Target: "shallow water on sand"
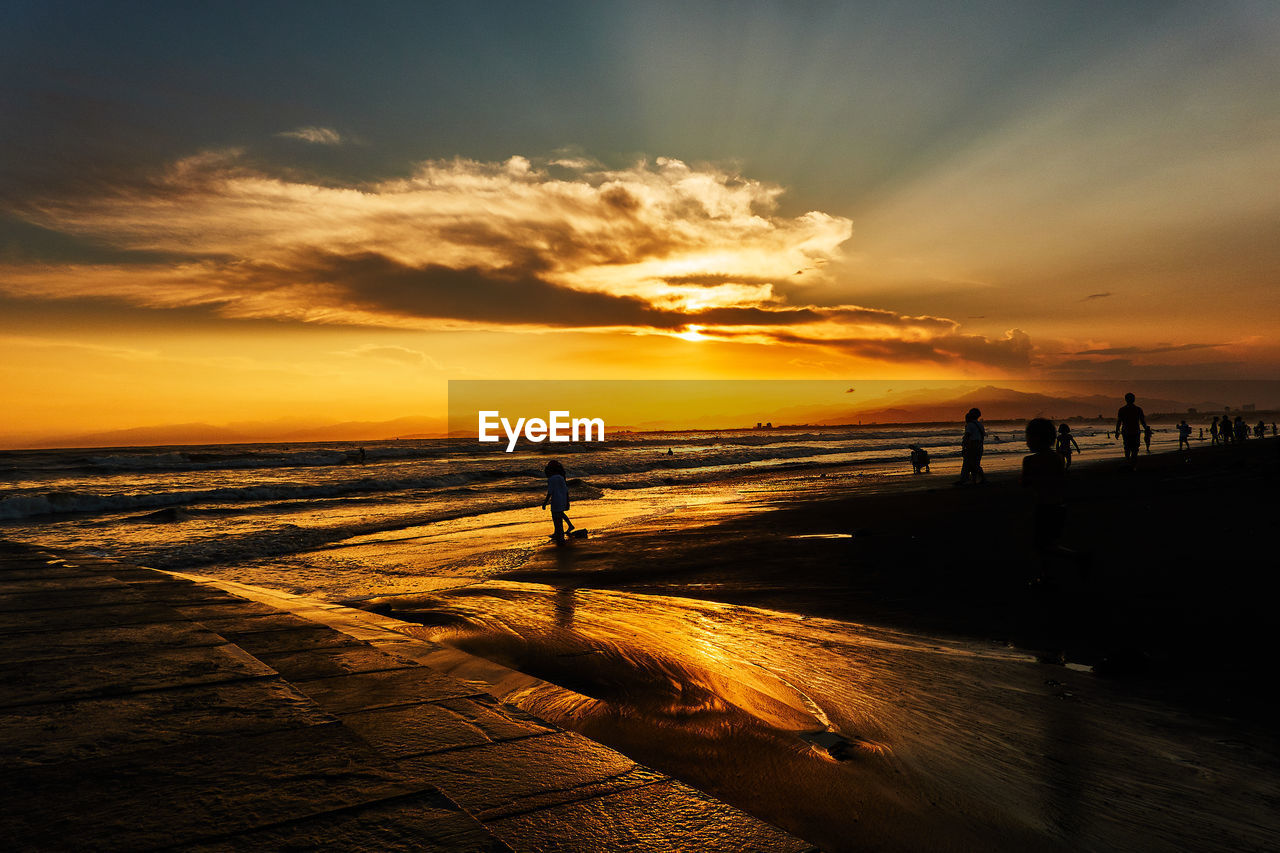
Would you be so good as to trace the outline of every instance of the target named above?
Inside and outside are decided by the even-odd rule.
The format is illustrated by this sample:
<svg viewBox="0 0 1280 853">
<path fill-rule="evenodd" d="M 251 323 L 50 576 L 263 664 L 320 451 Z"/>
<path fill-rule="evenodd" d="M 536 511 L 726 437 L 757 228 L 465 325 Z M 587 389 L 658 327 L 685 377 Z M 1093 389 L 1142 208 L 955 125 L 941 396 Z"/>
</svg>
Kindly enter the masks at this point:
<svg viewBox="0 0 1280 853">
<path fill-rule="evenodd" d="M 1272 773 L 1251 771 L 1250 761 L 1264 762 L 1269 738 L 1198 719 L 1120 691 L 1089 673 L 1043 664 L 1015 649 L 701 600 L 536 584 L 492 582 L 394 600 L 394 615 L 424 623 L 420 633 L 461 652 L 442 653 L 434 665 L 495 685 L 496 695 L 563 726 L 574 728 L 833 851 L 861 849 L 1262 849 L 1268 842 L 1269 804 L 1279 792 Z"/>
</svg>

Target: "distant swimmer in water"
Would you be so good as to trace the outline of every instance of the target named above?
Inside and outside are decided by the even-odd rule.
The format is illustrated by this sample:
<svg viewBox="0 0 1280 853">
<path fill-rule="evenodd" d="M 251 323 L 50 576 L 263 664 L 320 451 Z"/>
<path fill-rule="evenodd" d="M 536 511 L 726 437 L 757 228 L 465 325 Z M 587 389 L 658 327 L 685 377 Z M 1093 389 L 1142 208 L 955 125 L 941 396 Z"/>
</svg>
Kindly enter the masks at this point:
<svg viewBox="0 0 1280 853">
<path fill-rule="evenodd" d="M 673 456 L 673 449 L 669 448 L 666 455 L 671 456 Z"/>
<path fill-rule="evenodd" d="M 566 532 L 574 530 L 574 525 L 568 518 L 566 513 L 570 506 L 568 490 L 564 467 L 558 460 L 549 461 L 544 470 L 548 483 L 548 490 L 541 507 L 545 510 L 550 502 L 553 525 L 552 539 L 558 544 L 564 543 Z M 566 531 L 564 524 L 568 526 Z"/>
<path fill-rule="evenodd" d="M 1056 441 L 1056 449 L 1064 464 L 1064 468 L 1069 468 L 1071 464 L 1074 446 L 1074 452 L 1082 452 L 1076 440 L 1072 434 L 1068 424 L 1063 423 L 1059 426 Z"/>
<path fill-rule="evenodd" d="M 1144 432 L 1149 429 L 1145 420 L 1145 415 L 1142 409 L 1135 404 L 1135 395 L 1131 393 L 1125 393 L 1125 405 L 1118 410 L 1115 437 L 1123 439 L 1124 457 L 1130 464 L 1132 468 L 1136 469 L 1139 450 L 1139 443 Z"/>
</svg>

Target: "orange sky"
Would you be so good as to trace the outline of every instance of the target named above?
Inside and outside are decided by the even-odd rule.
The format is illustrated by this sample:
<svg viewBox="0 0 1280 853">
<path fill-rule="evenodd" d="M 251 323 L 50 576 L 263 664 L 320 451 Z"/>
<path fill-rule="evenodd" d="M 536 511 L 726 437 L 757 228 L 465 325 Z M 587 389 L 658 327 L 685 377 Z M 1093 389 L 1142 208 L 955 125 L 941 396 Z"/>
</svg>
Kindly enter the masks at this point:
<svg viewBox="0 0 1280 853">
<path fill-rule="evenodd" d="M 58 39 L 53 19 L 14 24 L 49 50 L 18 70 L 28 120 L 0 144 L 26 153 L 0 190 L 0 353 L 6 364 L 0 441 L 161 424 L 283 420 L 316 423 L 443 415 L 448 379 L 640 378 L 957 379 L 1275 378 L 1279 355 L 1280 113 L 1273 94 L 1280 62 L 1265 34 L 1280 32 L 1278 17 L 1243 3 L 1212 19 L 1187 10 L 1142 23 L 1124 16 L 1076 23 L 1096 29 L 1087 47 L 1031 18 L 1001 24 L 1067 52 L 1015 57 L 976 20 L 965 43 L 945 21 L 882 20 L 904 46 L 936 43 L 938 53 L 905 76 L 843 17 L 851 41 L 804 54 L 812 72 L 788 92 L 772 91 L 703 20 L 668 22 L 701 29 L 684 56 L 634 70 L 652 105 L 640 154 L 608 135 L 625 124 L 617 104 L 585 118 L 557 95 L 526 115 L 496 77 L 493 98 L 517 126 L 499 157 L 457 131 L 475 120 L 474 105 L 436 106 L 434 132 L 457 140 L 401 136 L 364 118 L 353 92 L 379 84 L 373 76 L 278 118 L 210 125 L 191 100 L 171 116 L 175 127 L 122 154 L 109 146 L 159 107 L 152 79 L 74 77 L 75 45 Z M 737 112 L 706 102 L 730 126 L 770 103 L 785 124 L 691 137 L 675 115 L 657 115 L 657 91 L 693 111 L 700 82 L 722 100 L 727 79 L 757 82 L 738 91 Z M 189 57 L 162 50 L 164 23 L 136 25 L 133 49 L 162 69 L 199 77 L 217 67 L 217 32 Z M 57 85 L 106 104 L 80 132 L 77 158 L 59 148 Z M 379 121 L 409 115 L 412 92 L 387 85 Z M 756 60 L 786 68 L 799 44 L 780 39 Z M 249 103 L 257 95 L 249 76 L 210 85 Z M 585 54 L 568 57 L 564 74 L 590 75 L 603 59 Z M 455 67 L 436 80 L 491 74 L 458 52 Z M 775 16 L 771 32 L 812 32 L 816 24 Z M 703 54 L 712 47 L 740 78 L 722 78 Z M 681 81 L 660 76 L 675 61 L 692 64 Z M 123 57 L 129 47 L 100 41 L 93 50 Z M 640 39 L 632 47 L 657 54 L 672 48 Z M 876 142 L 888 129 L 903 134 L 895 147 Z M 211 90 L 198 103 L 221 110 Z M 863 103 L 866 86 L 884 97 Z M 519 44 L 518 27 L 499 36 Z"/>
</svg>

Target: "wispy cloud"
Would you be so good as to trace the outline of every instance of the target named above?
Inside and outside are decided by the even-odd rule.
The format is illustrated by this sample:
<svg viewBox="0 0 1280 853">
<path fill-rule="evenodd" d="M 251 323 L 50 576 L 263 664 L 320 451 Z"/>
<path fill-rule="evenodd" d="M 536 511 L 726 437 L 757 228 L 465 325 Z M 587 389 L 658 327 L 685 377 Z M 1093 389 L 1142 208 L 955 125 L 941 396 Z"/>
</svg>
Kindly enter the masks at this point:
<svg viewBox="0 0 1280 853">
<path fill-rule="evenodd" d="M 1111 292 L 1100 292 L 1087 295 L 1079 301 L 1089 301 L 1107 298 L 1113 295 Z"/>
<path fill-rule="evenodd" d="M 330 128 L 313 126 L 304 126 L 291 131 L 287 131 L 275 134 L 279 137 L 293 139 L 313 144 L 336 146 L 342 145 L 345 141 L 342 135 Z"/>
<path fill-rule="evenodd" d="M 421 351 L 399 346 L 389 345 L 365 345 L 340 353 L 347 356 L 393 362 L 410 366 L 438 370 L 442 369 L 441 365 L 429 355 Z"/>
</svg>

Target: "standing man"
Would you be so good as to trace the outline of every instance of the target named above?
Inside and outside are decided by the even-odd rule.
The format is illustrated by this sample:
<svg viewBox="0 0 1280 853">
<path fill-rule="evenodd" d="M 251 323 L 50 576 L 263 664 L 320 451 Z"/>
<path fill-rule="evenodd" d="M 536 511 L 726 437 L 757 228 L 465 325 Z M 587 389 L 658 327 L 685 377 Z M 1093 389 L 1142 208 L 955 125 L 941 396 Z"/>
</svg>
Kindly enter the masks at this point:
<svg viewBox="0 0 1280 853">
<path fill-rule="evenodd" d="M 1148 428 L 1143 410 L 1135 404 L 1135 395 L 1131 393 L 1125 393 L 1125 404 L 1118 411 L 1115 433 L 1116 437 L 1123 439 L 1124 456 L 1132 468 L 1136 470 L 1141 439 L 1144 432 Z"/>
</svg>

